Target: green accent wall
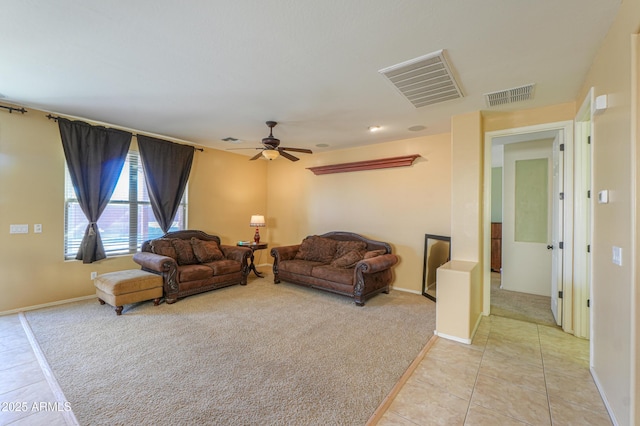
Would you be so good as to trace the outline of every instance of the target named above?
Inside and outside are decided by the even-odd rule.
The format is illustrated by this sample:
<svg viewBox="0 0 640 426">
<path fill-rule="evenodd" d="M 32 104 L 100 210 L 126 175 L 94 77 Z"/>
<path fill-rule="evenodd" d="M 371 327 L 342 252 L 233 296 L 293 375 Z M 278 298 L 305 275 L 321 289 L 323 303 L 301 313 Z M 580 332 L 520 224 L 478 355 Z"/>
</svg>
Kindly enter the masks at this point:
<svg viewBox="0 0 640 426">
<path fill-rule="evenodd" d="M 545 243 L 548 238 L 548 202 L 549 198 L 548 175 L 548 159 L 519 160 L 515 162 L 515 241 Z"/>
<path fill-rule="evenodd" d="M 502 210 L 503 206 L 502 193 L 502 173 L 503 171 L 502 167 L 493 167 L 491 171 L 491 221 L 501 223 L 502 221 Z"/>
</svg>

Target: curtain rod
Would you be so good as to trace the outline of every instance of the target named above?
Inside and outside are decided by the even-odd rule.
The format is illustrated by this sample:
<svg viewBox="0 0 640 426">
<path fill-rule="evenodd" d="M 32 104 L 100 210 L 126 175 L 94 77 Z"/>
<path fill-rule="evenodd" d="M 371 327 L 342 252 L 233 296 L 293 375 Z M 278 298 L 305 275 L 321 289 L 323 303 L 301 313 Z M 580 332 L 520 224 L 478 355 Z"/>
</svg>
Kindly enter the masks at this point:
<svg viewBox="0 0 640 426">
<path fill-rule="evenodd" d="M 60 117 L 52 115 L 53 114 L 47 114 L 46 117 L 51 120 L 56 121 L 60 118 Z M 194 149 L 201 152 L 205 152 L 203 148 L 198 148 L 194 146 Z M 132 136 L 138 136 L 137 134 L 132 132 Z M 110 127 L 117 128 L 113 126 L 112 126 L 108 126 Z M 193 146 L 193 144 L 189 144 L 191 143 L 187 144 Z M 126 129 L 127 132 L 129 129 Z M 125 129 L 121 129 L 121 130 L 125 130 Z"/>
<path fill-rule="evenodd" d="M 27 111 L 27 110 L 21 107 L 22 108 L 19 108 L 7 106 L 0 105 L 0 108 L 8 109 L 11 114 L 13 111 L 17 111 L 23 114 L 29 111 Z"/>
</svg>

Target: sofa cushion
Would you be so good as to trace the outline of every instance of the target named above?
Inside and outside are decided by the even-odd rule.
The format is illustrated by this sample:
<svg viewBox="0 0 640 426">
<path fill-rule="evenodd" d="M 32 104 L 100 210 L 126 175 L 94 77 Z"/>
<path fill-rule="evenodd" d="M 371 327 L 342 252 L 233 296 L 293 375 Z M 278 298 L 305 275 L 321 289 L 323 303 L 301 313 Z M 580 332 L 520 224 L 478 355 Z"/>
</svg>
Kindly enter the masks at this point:
<svg viewBox="0 0 640 426">
<path fill-rule="evenodd" d="M 309 236 L 303 240 L 299 249 L 294 259 L 318 262 L 327 264 L 331 262 L 335 254 L 337 247 L 337 241 L 329 238 L 314 236 Z"/>
<path fill-rule="evenodd" d="M 316 266 L 322 265 L 322 263 L 318 262 L 302 260 L 290 260 L 282 261 L 278 264 L 279 266 L 279 271 L 283 271 L 296 274 L 310 276 L 312 269 Z"/>
<path fill-rule="evenodd" d="M 213 275 L 218 276 L 233 273 L 240 272 L 242 268 L 241 262 L 234 260 L 223 260 L 219 260 L 212 262 L 204 264 L 213 270 Z"/>
<path fill-rule="evenodd" d="M 322 279 L 328 281 L 335 282 L 348 285 L 353 285 L 354 275 L 353 269 L 337 268 L 327 265 L 320 265 L 313 268 L 311 272 L 311 276 L 317 278 Z"/>
<path fill-rule="evenodd" d="M 336 252 L 330 266 L 341 268 L 350 268 L 355 266 L 357 262 L 363 259 L 367 246 L 365 242 L 361 241 L 338 241 Z"/>
<path fill-rule="evenodd" d="M 200 280 L 211 278 L 213 275 L 213 271 L 210 267 L 202 265 L 193 264 L 193 265 L 178 266 L 178 276 L 179 282 L 184 282 Z"/>
<path fill-rule="evenodd" d="M 207 263 L 218 260 L 221 260 L 225 258 L 216 241 L 206 241 L 198 239 L 193 237 L 190 242 L 195 256 L 199 263 Z"/>
<path fill-rule="evenodd" d="M 191 244 L 189 240 L 177 239 L 173 239 L 172 243 L 177 255 L 177 261 L 179 265 L 190 265 L 198 263 L 198 261 L 193 251 Z"/>
<path fill-rule="evenodd" d="M 157 238 L 159 239 L 152 240 L 150 244 L 152 253 L 173 258 L 173 259 L 177 259 L 177 254 L 175 248 L 173 247 L 172 240 L 174 239 L 164 238 Z"/>
<path fill-rule="evenodd" d="M 367 251 L 364 255 L 364 259 L 368 259 L 376 257 L 380 255 L 386 254 L 386 251 L 383 249 L 378 249 L 380 250 Z"/>
</svg>

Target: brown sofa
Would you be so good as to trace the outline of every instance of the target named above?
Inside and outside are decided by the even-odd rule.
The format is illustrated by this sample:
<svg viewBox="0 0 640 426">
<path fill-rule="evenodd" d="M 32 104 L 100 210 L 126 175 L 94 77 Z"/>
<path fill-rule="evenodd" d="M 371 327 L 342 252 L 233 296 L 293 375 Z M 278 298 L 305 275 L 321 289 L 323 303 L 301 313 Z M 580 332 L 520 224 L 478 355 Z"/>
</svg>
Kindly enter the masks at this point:
<svg viewBox="0 0 640 426">
<path fill-rule="evenodd" d="M 249 271 L 248 260 L 251 254 L 250 248 L 226 245 L 222 245 L 219 237 L 195 230 L 184 230 L 168 233 L 157 239 L 144 242 L 140 251 L 133 256 L 133 260 L 140 265 L 142 270 L 161 275 L 163 279 L 163 292 L 166 303 L 174 303 L 179 298 L 219 288 L 237 284 L 246 285 Z"/>
<path fill-rule="evenodd" d="M 390 285 L 393 279 L 392 268 L 398 261 L 398 257 L 392 253 L 390 245 L 384 242 L 371 240 L 352 232 L 330 232 L 319 236 L 315 235 L 306 237 L 301 244 L 272 248 L 274 283 L 280 283 L 280 280 L 336 293 L 354 298 L 356 305 L 363 306 L 366 299 L 380 292 L 389 293 Z"/>
</svg>

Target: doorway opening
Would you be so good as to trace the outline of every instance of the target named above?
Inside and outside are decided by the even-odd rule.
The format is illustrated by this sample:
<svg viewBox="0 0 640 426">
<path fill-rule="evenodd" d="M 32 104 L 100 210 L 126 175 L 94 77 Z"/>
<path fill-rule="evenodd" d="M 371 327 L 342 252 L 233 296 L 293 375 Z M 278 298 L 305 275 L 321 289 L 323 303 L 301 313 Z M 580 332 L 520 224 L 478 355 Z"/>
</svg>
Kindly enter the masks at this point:
<svg viewBox="0 0 640 426">
<path fill-rule="evenodd" d="M 572 253 L 572 233 L 572 177 L 573 121 L 568 121 L 485 133 L 485 168 L 484 219 L 484 293 L 483 310 L 485 314 L 498 314 L 509 315 L 508 311 L 517 312 L 520 317 L 529 315 L 528 321 L 547 325 L 558 324 L 567 332 L 567 315 L 571 316 L 571 267 L 567 267 Z M 495 230 L 491 239 L 493 229 L 497 224 L 507 225 L 502 228 L 501 242 L 510 239 L 511 245 L 502 248 L 501 259 L 504 263 L 497 269 L 491 260 L 491 245 L 495 243 Z M 542 279 L 537 274 L 541 268 L 533 261 L 533 256 L 547 265 Z M 509 221 L 505 223 L 505 203 L 510 203 Z M 523 188 L 521 197 L 513 195 L 516 184 Z M 501 185 L 498 191 L 491 183 L 499 176 Z M 503 197 L 506 186 L 512 199 L 508 201 Z M 505 158 L 509 158 L 510 172 L 505 167 Z M 531 195 L 525 195 L 533 187 L 539 188 Z M 529 196 L 535 197 L 533 202 L 527 201 Z M 516 249 L 525 251 L 514 254 Z"/>
<path fill-rule="evenodd" d="M 557 293 L 558 281 L 553 278 L 559 263 L 553 259 L 559 255 L 557 246 L 558 236 L 561 232 L 562 221 L 556 220 L 561 214 L 562 205 L 555 195 L 562 191 L 560 149 L 564 146 L 560 129 L 496 137 L 492 138 L 491 201 L 491 227 L 492 233 L 491 256 L 491 314 L 551 326 L 559 325 L 561 321 Z"/>
</svg>

